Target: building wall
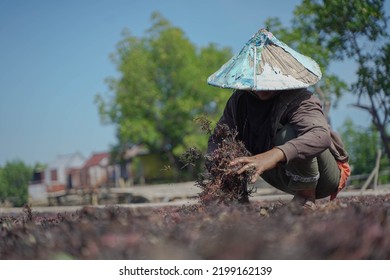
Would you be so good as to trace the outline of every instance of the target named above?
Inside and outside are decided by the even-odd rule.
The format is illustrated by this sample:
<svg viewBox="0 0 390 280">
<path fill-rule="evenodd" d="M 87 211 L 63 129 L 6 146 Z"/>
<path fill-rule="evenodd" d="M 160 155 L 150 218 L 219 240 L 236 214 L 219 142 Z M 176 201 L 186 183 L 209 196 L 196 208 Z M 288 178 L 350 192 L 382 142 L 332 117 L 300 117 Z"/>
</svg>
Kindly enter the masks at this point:
<svg viewBox="0 0 390 280">
<path fill-rule="evenodd" d="M 68 181 L 68 175 L 71 169 L 76 169 L 81 168 L 84 164 L 85 160 L 80 154 L 76 153 L 71 155 L 65 156 L 60 156 L 54 161 L 50 164 L 48 166 L 45 170 L 45 181 L 44 181 L 47 186 L 58 185 L 62 185 L 66 186 Z"/>
<path fill-rule="evenodd" d="M 103 184 L 107 183 L 107 168 L 105 167 L 97 166 L 93 166 L 88 169 L 89 181 L 89 185 L 92 187 L 99 187 Z"/>
<path fill-rule="evenodd" d="M 40 183 L 36 184 L 30 184 L 28 187 L 28 201 L 33 205 L 44 203 L 47 203 L 48 196 L 47 194 L 46 187 L 44 184 Z"/>
</svg>

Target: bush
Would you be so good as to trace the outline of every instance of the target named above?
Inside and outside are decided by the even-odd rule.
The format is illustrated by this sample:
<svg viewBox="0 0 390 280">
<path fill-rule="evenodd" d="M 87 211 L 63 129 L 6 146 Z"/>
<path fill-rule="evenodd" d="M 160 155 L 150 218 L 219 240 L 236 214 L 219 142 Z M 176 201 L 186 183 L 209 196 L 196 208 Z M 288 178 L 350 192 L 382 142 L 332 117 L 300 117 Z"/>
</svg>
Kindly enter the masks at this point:
<svg viewBox="0 0 390 280">
<path fill-rule="evenodd" d="M 27 203 L 28 199 L 28 184 L 32 176 L 32 168 L 27 165 L 21 161 L 13 161 L 11 162 L 7 162 L 3 168 L 0 168 L 0 201 L 3 202 L 8 201 L 14 206 L 18 207 L 22 206 Z"/>
</svg>

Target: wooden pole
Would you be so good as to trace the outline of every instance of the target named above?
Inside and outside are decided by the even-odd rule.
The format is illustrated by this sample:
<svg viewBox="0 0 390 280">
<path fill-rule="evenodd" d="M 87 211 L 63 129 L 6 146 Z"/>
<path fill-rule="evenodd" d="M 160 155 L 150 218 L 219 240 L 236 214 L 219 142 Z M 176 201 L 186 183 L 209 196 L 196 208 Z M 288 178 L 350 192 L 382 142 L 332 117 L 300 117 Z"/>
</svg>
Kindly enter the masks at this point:
<svg viewBox="0 0 390 280">
<path fill-rule="evenodd" d="M 367 188 L 373 179 L 374 180 L 373 189 L 375 190 L 377 185 L 378 179 L 378 175 L 380 166 L 381 150 L 378 150 L 377 155 L 376 162 L 375 166 L 373 170 L 365 182 L 361 189 L 361 193 L 362 192 L 367 189 Z"/>
<path fill-rule="evenodd" d="M 382 151 L 379 148 L 377 155 L 375 169 L 376 167 L 376 172 L 375 172 L 373 188 L 375 190 L 377 186 L 378 182 L 379 173 L 380 165 L 380 160 Z"/>
</svg>

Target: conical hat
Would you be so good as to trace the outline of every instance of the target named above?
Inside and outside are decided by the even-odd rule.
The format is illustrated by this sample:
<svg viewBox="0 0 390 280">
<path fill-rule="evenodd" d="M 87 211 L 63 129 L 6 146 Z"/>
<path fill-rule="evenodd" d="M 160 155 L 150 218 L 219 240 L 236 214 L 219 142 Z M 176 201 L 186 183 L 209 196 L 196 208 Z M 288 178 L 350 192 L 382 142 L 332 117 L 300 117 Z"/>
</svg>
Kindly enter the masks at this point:
<svg viewBox="0 0 390 280">
<path fill-rule="evenodd" d="M 261 29 L 249 40 L 238 54 L 234 56 L 217 71 L 207 79 L 208 84 L 223 88 L 250 90 L 279 90 L 303 88 L 316 84 L 321 78 L 322 74 L 319 66 L 314 60 L 295 51 L 279 40 L 271 33 L 264 29 Z"/>
</svg>

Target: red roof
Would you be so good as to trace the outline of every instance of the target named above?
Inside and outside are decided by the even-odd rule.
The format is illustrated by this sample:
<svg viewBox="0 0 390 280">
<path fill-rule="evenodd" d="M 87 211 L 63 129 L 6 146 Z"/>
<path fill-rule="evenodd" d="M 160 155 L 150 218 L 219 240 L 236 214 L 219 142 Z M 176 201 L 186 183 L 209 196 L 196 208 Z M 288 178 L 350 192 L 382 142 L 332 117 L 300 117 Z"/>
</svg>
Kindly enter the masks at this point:
<svg viewBox="0 0 390 280">
<path fill-rule="evenodd" d="M 101 161 L 105 158 L 109 158 L 110 154 L 106 152 L 102 153 L 97 153 L 92 155 L 87 161 L 84 166 L 84 168 L 88 168 L 93 166 L 97 166 L 100 165 Z"/>
</svg>

